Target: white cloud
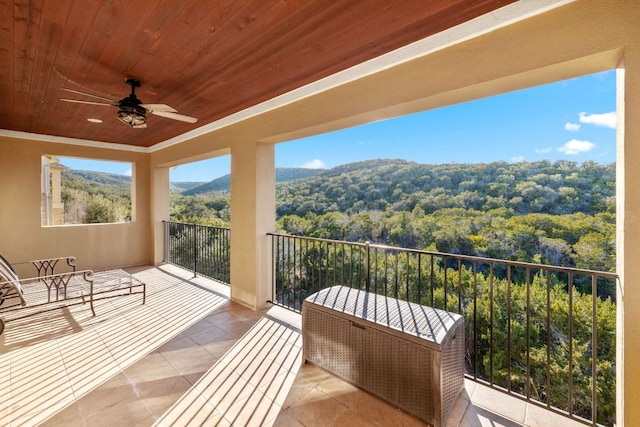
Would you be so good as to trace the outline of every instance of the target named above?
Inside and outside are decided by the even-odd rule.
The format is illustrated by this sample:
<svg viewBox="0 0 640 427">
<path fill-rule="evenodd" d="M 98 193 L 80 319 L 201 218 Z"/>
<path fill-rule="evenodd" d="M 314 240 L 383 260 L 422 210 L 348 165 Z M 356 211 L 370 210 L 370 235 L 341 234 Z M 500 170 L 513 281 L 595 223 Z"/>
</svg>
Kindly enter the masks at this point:
<svg viewBox="0 0 640 427">
<path fill-rule="evenodd" d="M 313 159 L 315 160 L 308 161 L 304 163 L 301 167 L 303 168 L 312 169 L 321 169 L 325 168 L 325 165 L 323 161 L 318 159 Z"/>
<path fill-rule="evenodd" d="M 565 130 L 570 131 L 575 131 L 579 130 L 581 126 L 580 124 L 567 122 L 564 126 Z"/>
<path fill-rule="evenodd" d="M 548 148 L 539 149 L 535 149 L 535 153 L 540 154 L 544 154 L 548 153 L 552 151 L 552 147 L 546 147 Z"/>
<path fill-rule="evenodd" d="M 523 162 L 525 160 L 524 156 L 515 156 L 511 158 L 512 163 L 513 162 Z"/>
<path fill-rule="evenodd" d="M 582 112 L 578 114 L 580 123 L 592 124 L 596 126 L 612 128 L 612 129 L 616 129 L 616 112 L 612 112 L 600 114 L 589 114 Z"/>
<path fill-rule="evenodd" d="M 585 141 L 573 139 L 564 144 L 562 147 L 558 148 L 558 151 L 562 152 L 568 155 L 577 155 L 581 153 L 585 153 L 591 150 L 597 146 L 589 141 Z"/>
<path fill-rule="evenodd" d="M 132 176 L 132 169 L 128 169 L 127 171 L 122 174 L 123 175 L 128 176 Z"/>
</svg>

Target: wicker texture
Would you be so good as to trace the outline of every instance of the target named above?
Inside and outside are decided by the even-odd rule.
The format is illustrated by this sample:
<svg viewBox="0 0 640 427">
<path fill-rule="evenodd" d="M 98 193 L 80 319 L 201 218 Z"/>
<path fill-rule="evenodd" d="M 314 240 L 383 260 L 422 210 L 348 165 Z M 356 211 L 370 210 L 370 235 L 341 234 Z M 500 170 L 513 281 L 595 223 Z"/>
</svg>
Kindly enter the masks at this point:
<svg viewBox="0 0 640 427">
<path fill-rule="evenodd" d="M 303 337 L 303 358 L 382 398 L 432 425 L 442 425 L 463 387 L 464 365 L 463 330 L 463 318 L 456 314 L 346 287 L 336 286 L 321 291 L 309 297 L 303 305 L 302 315 Z"/>
</svg>

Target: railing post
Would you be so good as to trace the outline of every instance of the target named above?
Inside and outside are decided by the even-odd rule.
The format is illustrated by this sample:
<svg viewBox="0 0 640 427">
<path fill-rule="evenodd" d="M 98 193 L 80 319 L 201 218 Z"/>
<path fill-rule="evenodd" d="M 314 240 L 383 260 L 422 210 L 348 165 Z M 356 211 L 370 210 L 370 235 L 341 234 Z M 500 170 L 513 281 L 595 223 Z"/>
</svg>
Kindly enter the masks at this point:
<svg viewBox="0 0 640 427">
<path fill-rule="evenodd" d="M 162 220 L 163 224 L 164 240 L 163 247 L 164 251 L 163 252 L 163 262 L 168 262 L 169 252 L 169 224 L 166 220 Z"/>
<path fill-rule="evenodd" d="M 193 255 L 194 253 L 193 268 L 194 278 L 197 277 L 197 226 L 196 224 L 192 224 L 193 234 Z"/>
<path fill-rule="evenodd" d="M 365 289 L 368 293 L 370 289 L 370 242 L 366 240 L 365 245 L 365 278 L 366 282 L 365 285 Z"/>
</svg>

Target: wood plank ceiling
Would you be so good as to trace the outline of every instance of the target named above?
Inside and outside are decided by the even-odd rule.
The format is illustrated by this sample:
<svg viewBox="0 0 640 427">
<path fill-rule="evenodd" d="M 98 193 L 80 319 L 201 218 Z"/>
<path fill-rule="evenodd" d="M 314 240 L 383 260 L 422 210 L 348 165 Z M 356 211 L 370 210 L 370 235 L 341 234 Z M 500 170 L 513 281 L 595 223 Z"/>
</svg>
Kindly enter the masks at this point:
<svg viewBox="0 0 640 427">
<path fill-rule="evenodd" d="M 497 9 L 516 0 L 217 0 L 163 1 L 85 0 L 1 0 L 0 8 L 0 129 L 148 147 L 441 31 Z M 131 92 L 124 80 L 129 77 L 139 79 L 143 85 L 135 93 L 143 102 L 169 104 L 181 113 L 200 119 L 194 125 L 147 114 L 148 128 L 131 129 L 116 119 L 117 107 L 61 102 L 60 97 L 93 101 L 97 99 L 62 91 L 63 87 L 88 92 L 117 101 Z M 90 123 L 87 118 L 101 119 L 103 124 Z"/>
</svg>

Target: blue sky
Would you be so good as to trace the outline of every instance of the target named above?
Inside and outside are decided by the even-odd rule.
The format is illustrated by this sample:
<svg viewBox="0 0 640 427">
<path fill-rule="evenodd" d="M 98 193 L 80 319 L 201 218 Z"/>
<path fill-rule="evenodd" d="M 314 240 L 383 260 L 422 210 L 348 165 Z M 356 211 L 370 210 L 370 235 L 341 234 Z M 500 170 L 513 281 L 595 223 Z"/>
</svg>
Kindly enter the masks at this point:
<svg viewBox="0 0 640 427">
<path fill-rule="evenodd" d="M 455 163 L 484 163 L 496 161 L 510 162 L 566 159 L 579 162 L 590 160 L 600 163 L 611 163 L 615 161 L 615 105 L 616 101 L 615 70 L 582 77 L 416 114 L 280 144 L 276 146 L 276 166 L 283 167 L 331 168 L 346 163 L 376 158 L 401 158 L 427 164 Z M 183 165 L 171 170 L 171 181 L 209 181 L 230 172 L 230 156 Z M 107 162 L 105 166 L 64 158 L 61 163 L 75 169 L 90 169 L 122 174 L 130 173 L 130 165 Z"/>
</svg>

